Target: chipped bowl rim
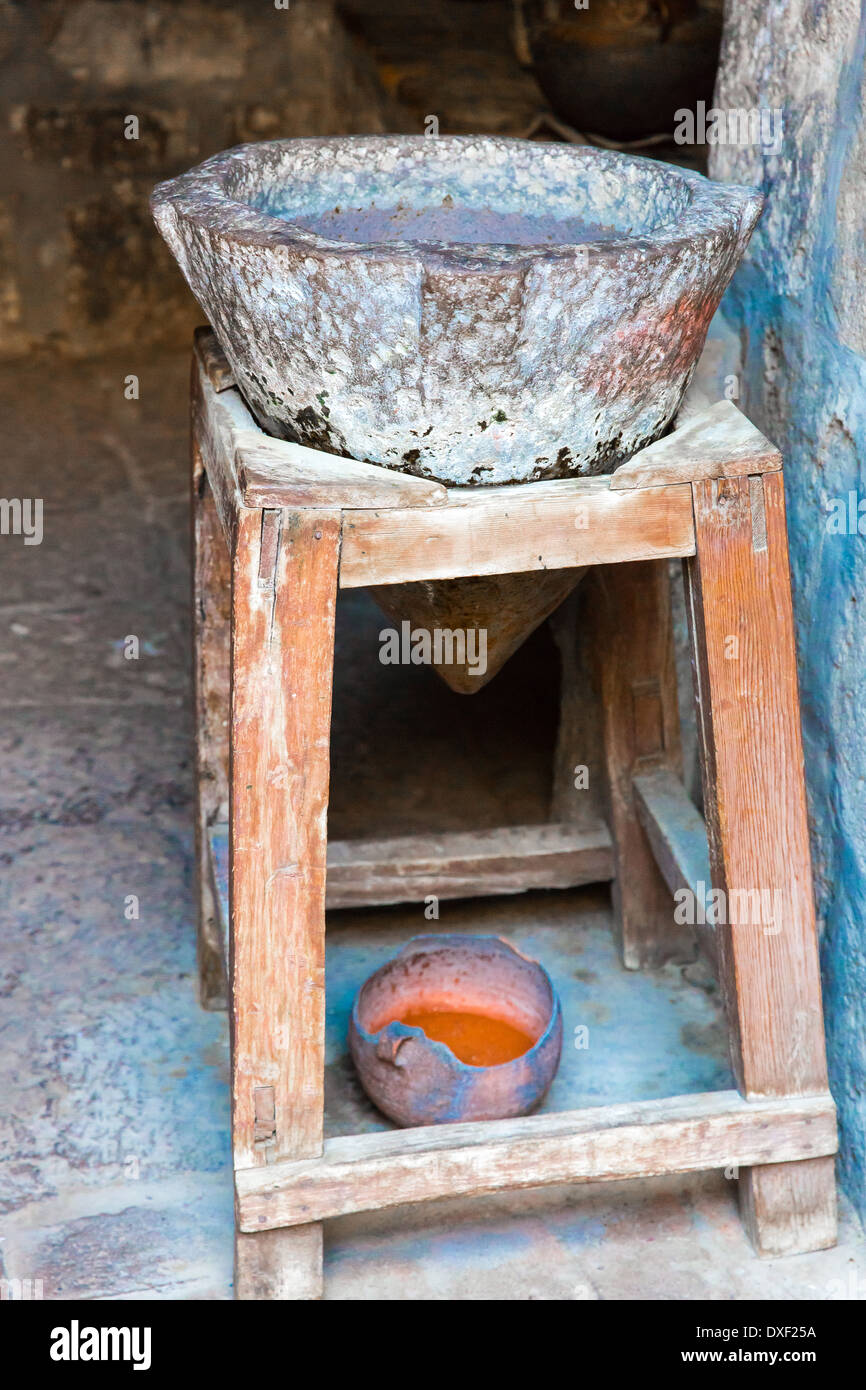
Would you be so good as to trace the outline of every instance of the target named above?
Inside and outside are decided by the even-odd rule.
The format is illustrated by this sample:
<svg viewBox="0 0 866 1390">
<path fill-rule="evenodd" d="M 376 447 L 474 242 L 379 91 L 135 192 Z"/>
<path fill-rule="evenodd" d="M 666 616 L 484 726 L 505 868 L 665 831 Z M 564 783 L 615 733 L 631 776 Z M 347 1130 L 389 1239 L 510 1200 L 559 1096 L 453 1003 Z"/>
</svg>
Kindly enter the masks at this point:
<svg viewBox="0 0 866 1390">
<path fill-rule="evenodd" d="M 506 938 L 500 935 L 477 933 L 422 933 L 412 938 L 367 977 L 358 989 L 354 997 L 350 1016 L 352 1025 L 360 1041 L 374 1049 L 387 1029 L 396 1029 L 405 1038 L 416 1037 L 454 1069 L 473 1075 L 495 1071 L 508 1067 L 516 1068 L 542 1049 L 550 1040 L 562 1017 L 561 1000 L 552 978 L 541 961 L 523 952 Z M 490 1066 L 474 1066 L 464 1062 L 443 1042 L 430 1038 L 421 1027 L 392 1020 L 371 1033 L 362 1024 L 359 1010 L 363 993 L 371 982 L 405 955 L 471 944 L 477 946 L 486 946 L 505 951 L 536 968 L 550 992 L 551 1002 L 550 1016 L 545 1027 L 530 1047 L 516 1058 Z"/>
</svg>

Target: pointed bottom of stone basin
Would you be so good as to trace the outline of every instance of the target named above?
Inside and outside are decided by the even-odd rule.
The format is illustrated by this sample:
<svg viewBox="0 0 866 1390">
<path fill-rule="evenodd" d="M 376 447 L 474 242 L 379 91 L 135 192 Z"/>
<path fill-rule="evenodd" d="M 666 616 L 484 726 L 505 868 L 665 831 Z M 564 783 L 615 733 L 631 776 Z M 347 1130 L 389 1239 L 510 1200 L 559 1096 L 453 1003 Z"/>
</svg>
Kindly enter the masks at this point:
<svg viewBox="0 0 866 1390">
<path fill-rule="evenodd" d="M 416 664 L 430 664 L 453 691 L 472 695 L 489 682 L 518 648 L 575 588 L 587 569 L 579 568 L 416 582 L 372 587 L 370 593 L 386 615 L 398 625 L 391 658 L 396 661 L 414 660 Z"/>
</svg>

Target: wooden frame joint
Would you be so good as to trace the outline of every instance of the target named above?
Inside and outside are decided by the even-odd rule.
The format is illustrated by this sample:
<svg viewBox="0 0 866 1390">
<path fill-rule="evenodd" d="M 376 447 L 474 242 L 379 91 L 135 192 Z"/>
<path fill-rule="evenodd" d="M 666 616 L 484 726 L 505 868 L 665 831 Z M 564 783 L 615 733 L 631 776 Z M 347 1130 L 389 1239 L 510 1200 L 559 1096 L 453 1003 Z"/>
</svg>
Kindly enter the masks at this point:
<svg viewBox="0 0 866 1390">
<path fill-rule="evenodd" d="M 260 1086 L 253 1089 L 254 1117 L 254 1143 L 257 1150 L 266 1152 L 276 1148 L 277 1135 L 275 1091 L 274 1086 Z"/>
<path fill-rule="evenodd" d="M 273 590 L 275 583 L 282 527 L 282 511 L 277 509 L 264 509 L 261 513 L 261 540 L 258 571 L 258 587 L 263 590 Z"/>
<path fill-rule="evenodd" d="M 766 507 L 763 475 L 751 475 L 748 480 L 752 530 L 752 548 L 755 553 L 764 552 L 768 550 Z"/>
<path fill-rule="evenodd" d="M 498 1121 L 439 1125 L 327 1139 L 318 1156 L 235 1171 L 236 1207 L 240 1231 L 255 1232 L 307 1224 L 353 1213 L 433 1200 L 566 1183 L 609 1181 L 725 1168 L 794 1162 L 833 1155 L 837 1147 L 835 1108 L 830 1094 L 748 1102 L 734 1091 L 722 1091 Z"/>
<path fill-rule="evenodd" d="M 646 679 L 631 681 L 634 743 L 634 758 L 636 764 L 656 761 L 665 754 L 664 712 L 660 679 L 656 675 Z"/>
</svg>

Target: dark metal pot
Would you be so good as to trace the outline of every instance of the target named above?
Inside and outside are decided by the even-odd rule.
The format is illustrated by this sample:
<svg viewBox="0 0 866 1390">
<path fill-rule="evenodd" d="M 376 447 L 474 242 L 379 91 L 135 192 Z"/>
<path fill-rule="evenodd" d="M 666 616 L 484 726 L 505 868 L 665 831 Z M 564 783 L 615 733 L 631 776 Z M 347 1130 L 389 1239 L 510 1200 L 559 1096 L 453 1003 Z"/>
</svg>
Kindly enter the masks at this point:
<svg viewBox="0 0 866 1390">
<path fill-rule="evenodd" d="M 555 114 L 578 130 L 625 142 L 674 130 L 676 111 L 693 108 L 700 99 L 712 104 L 722 26 L 722 12 L 717 0 L 591 0 L 586 9 L 575 9 L 573 0 L 518 0 L 536 77 Z"/>
</svg>

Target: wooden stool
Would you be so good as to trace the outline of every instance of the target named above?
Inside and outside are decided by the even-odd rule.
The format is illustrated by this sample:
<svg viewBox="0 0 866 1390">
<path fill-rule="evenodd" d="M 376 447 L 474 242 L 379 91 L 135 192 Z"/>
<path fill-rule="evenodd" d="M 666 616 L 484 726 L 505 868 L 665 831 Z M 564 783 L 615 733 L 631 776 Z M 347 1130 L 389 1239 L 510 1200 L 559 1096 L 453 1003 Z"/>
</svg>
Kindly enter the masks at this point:
<svg viewBox="0 0 866 1390">
<path fill-rule="evenodd" d="M 781 457 L 730 402 L 721 402 L 605 477 L 458 491 L 273 439 L 256 427 L 210 330 L 199 330 L 192 369 L 200 972 L 203 1003 L 219 1006 L 225 993 L 221 920 L 227 917 L 232 1047 L 232 1129 L 237 1211 L 236 1292 L 239 1298 L 311 1298 L 322 1290 L 322 1221 L 345 1213 L 512 1188 L 738 1167 L 742 1218 L 760 1254 L 779 1255 L 822 1248 L 835 1242 L 835 1112 L 827 1081 L 800 732 Z M 723 894 L 725 922 L 704 932 L 719 963 L 737 1090 L 497 1121 L 323 1139 L 326 863 L 328 907 L 575 885 L 611 877 L 624 962 L 632 968 L 666 959 L 684 943 L 670 895 L 708 880 Z M 554 620 L 563 666 L 562 712 L 551 825 L 398 840 L 326 844 L 334 625 L 337 588 L 586 565 L 597 566 L 586 579 L 594 666 L 607 784 L 606 826 L 591 802 L 572 793 L 573 766 L 586 761 L 588 701 L 569 603 Z M 684 557 L 707 828 L 682 787 L 667 561 Z"/>
</svg>

